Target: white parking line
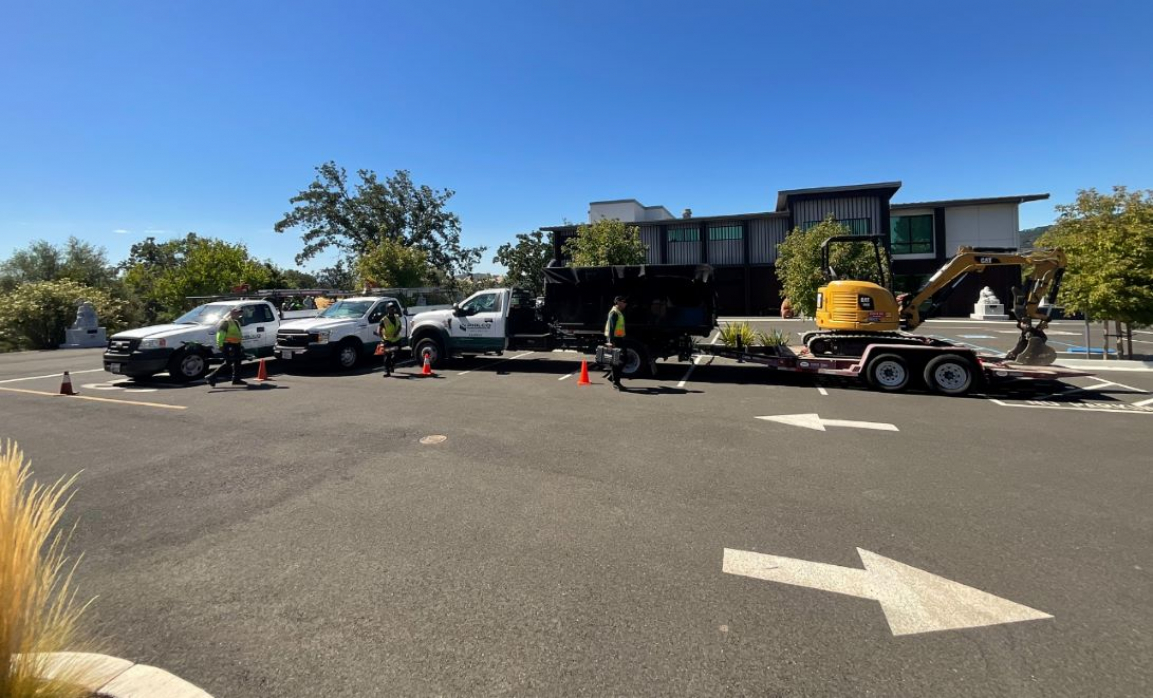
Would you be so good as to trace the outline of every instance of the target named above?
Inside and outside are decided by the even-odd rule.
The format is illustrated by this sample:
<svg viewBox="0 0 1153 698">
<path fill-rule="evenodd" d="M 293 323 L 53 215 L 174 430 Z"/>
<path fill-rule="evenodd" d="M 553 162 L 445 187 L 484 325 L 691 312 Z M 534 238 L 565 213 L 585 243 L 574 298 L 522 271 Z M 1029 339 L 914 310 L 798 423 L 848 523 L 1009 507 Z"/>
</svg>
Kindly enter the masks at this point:
<svg viewBox="0 0 1153 698">
<path fill-rule="evenodd" d="M 526 352 L 519 355 L 497 361 L 482 368 L 486 369 L 496 365 L 528 356 L 535 352 Z M 483 370 L 479 367 L 477 368 L 466 371 L 456 374 L 458 376 L 463 376 L 478 370 Z"/>
<path fill-rule="evenodd" d="M 59 378 L 62 376 L 62 372 L 48 375 L 26 377 L 2 380 L 0 380 L 0 384 L 4 384 L 23 381 L 36 380 L 50 378 Z M 93 369 L 77 371 L 70 371 L 69 375 L 76 375 L 97 372 L 104 372 L 103 368 Z"/>
<path fill-rule="evenodd" d="M 562 381 L 567 379 L 575 375 L 575 371 L 574 373 L 570 373 L 560 377 L 558 380 Z"/>
<path fill-rule="evenodd" d="M 684 377 L 677 385 L 678 388 L 683 388 L 691 376 L 694 370 L 699 363 L 701 359 L 705 358 L 704 355 L 698 355 L 694 360 Z M 710 342 L 710 345 L 715 345 L 720 336 L 718 332 Z M 709 356 L 709 364 L 711 364 L 715 356 Z"/>
<path fill-rule="evenodd" d="M 828 392 L 827 391 L 824 387 L 818 386 L 817 385 L 817 389 L 819 393 L 823 396 L 828 396 Z"/>
<path fill-rule="evenodd" d="M 65 396 L 57 393 L 16 388 L 0 388 L 0 391 L 49 397 L 67 400 L 81 400 L 149 407 L 173 410 L 186 410 L 187 406 L 148 402 L 79 395 Z"/>
<path fill-rule="evenodd" d="M 1109 381 L 1099 378 L 1090 376 L 1089 378 L 1097 382 L 1096 384 L 1089 386 L 1078 387 L 1058 393 L 1051 394 L 1040 398 L 1042 400 L 1065 397 L 1075 393 L 1087 391 L 1095 391 L 1107 387 L 1113 386 L 1127 390 L 1144 394 L 1146 391 L 1130 386 L 1113 381 Z"/>
</svg>

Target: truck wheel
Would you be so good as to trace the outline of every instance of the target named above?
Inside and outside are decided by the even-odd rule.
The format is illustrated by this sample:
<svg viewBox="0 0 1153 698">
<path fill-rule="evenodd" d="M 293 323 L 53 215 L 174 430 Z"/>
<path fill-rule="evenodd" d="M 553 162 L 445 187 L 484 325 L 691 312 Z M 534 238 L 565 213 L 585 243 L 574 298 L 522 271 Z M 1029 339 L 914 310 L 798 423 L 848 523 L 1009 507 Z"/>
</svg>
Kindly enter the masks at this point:
<svg viewBox="0 0 1153 698">
<path fill-rule="evenodd" d="M 208 362 L 204 354 L 198 351 L 179 351 L 169 360 L 168 371 L 172 379 L 181 383 L 186 383 L 202 379 L 208 372 Z"/>
<path fill-rule="evenodd" d="M 642 346 L 631 343 L 626 343 L 622 348 L 622 362 L 621 373 L 622 377 L 633 378 L 640 378 L 648 375 L 650 367 L 647 353 Z"/>
<path fill-rule="evenodd" d="M 910 373 L 906 360 L 895 354 L 883 354 L 871 360 L 866 369 L 866 378 L 872 387 L 889 392 L 898 392 L 903 390 L 908 386 L 910 379 Z"/>
<path fill-rule="evenodd" d="M 444 351 L 439 341 L 429 336 L 418 341 L 413 350 L 413 355 L 418 365 L 423 365 L 424 357 L 428 356 L 430 364 L 433 368 L 439 367 L 444 357 Z"/>
<path fill-rule="evenodd" d="M 337 368 L 341 370 L 350 370 L 355 367 L 361 356 L 361 348 L 356 341 L 346 340 L 338 346 L 333 356 L 333 360 Z"/>
<path fill-rule="evenodd" d="M 961 396 L 969 392 L 973 383 L 973 371 L 970 362 L 959 356 L 950 354 L 936 357 L 928 363 L 924 372 L 924 379 L 927 386 L 935 392 L 951 396 Z"/>
</svg>

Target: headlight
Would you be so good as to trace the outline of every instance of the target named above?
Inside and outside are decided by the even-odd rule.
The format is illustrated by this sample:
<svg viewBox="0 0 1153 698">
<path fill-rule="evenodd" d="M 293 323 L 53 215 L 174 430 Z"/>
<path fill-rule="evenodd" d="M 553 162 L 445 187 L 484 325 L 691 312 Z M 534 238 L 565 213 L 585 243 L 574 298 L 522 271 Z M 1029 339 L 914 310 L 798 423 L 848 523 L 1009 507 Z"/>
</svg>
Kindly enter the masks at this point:
<svg viewBox="0 0 1153 698">
<path fill-rule="evenodd" d="M 330 336 L 330 331 L 320 331 L 316 333 L 316 339 L 317 343 L 324 344 L 329 342 Z"/>
<path fill-rule="evenodd" d="M 162 338 L 157 339 L 146 339 L 142 340 L 139 346 L 140 349 L 152 349 L 163 348 L 167 346 L 166 339 Z"/>
</svg>

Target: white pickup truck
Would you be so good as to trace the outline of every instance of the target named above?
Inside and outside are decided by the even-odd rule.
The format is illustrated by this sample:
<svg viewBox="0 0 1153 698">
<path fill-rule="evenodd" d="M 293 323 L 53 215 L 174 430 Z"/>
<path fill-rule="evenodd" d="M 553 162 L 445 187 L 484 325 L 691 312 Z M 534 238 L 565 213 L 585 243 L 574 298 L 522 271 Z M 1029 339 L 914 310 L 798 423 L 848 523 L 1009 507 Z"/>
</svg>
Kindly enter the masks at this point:
<svg viewBox="0 0 1153 698">
<path fill-rule="evenodd" d="M 336 302 L 315 317 L 283 323 L 276 334 L 275 354 L 279 359 L 295 362 L 318 360 L 329 360 L 340 370 L 350 370 L 363 358 L 372 354 L 379 343 L 378 326 L 390 302 L 397 305 L 402 322 L 402 341 L 407 342 L 408 319 L 402 304 L 391 296 L 364 296 L 346 298 Z"/>
<path fill-rule="evenodd" d="M 176 319 L 172 323 L 127 330 L 113 335 L 103 356 L 104 369 L 111 373 L 142 379 L 167 371 L 172 378 L 182 383 L 203 379 L 211 364 L 222 359 L 215 345 L 215 334 L 220 321 L 234 307 L 240 306 L 243 349 L 251 357 L 271 356 L 280 322 L 278 312 L 272 304 L 263 300 L 213 302 L 201 305 Z"/>
</svg>

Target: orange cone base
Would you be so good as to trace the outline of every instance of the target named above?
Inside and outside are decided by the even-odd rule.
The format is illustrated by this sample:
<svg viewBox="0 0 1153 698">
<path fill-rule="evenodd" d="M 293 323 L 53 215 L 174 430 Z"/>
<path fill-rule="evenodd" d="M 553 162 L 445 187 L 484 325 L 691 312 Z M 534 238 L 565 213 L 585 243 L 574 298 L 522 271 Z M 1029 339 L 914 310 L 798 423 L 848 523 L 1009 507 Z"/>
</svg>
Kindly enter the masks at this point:
<svg viewBox="0 0 1153 698">
<path fill-rule="evenodd" d="M 423 366 L 421 373 L 422 376 L 430 376 L 435 375 L 432 369 L 429 358 L 428 356 L 425 356 Z"/>
<path fill-rule="evenodd" d="M 582 359 L 581 366 L 581 374 L 577 384 L 580 385 L 591 385 L 589 377 L 587 361 Z"/>
</svg>

